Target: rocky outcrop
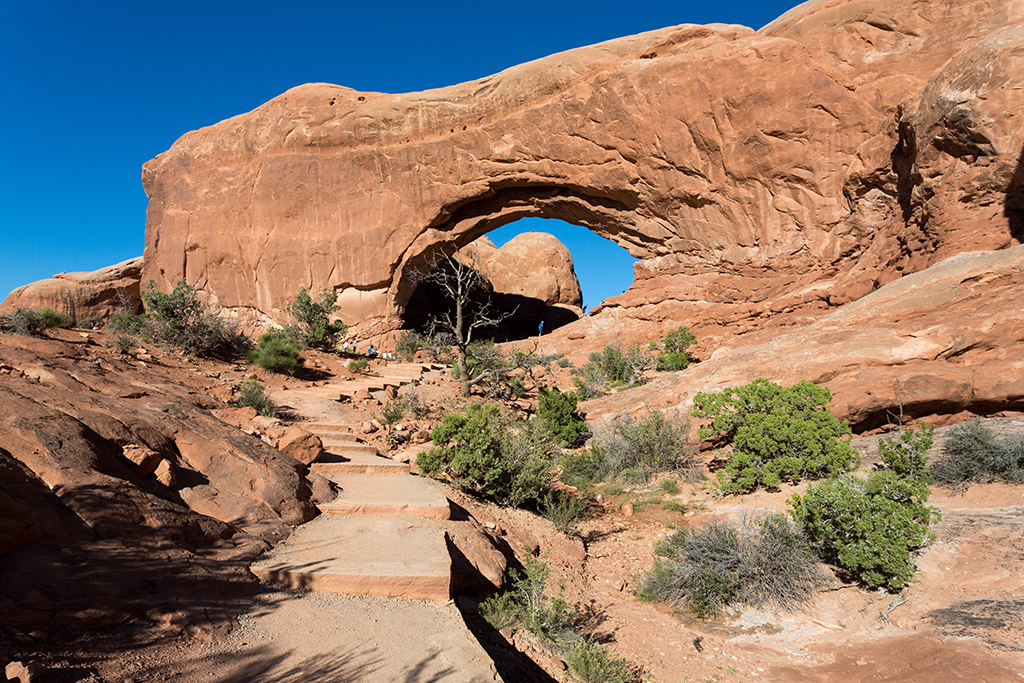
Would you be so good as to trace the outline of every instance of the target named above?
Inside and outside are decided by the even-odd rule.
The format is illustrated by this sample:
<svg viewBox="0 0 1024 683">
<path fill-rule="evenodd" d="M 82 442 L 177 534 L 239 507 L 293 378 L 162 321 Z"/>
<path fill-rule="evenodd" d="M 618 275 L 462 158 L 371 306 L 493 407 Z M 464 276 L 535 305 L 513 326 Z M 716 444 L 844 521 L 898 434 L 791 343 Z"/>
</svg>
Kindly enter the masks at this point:
<svg viewBox="0 0 1024 683">
<path fill-rule="evenodd" d="M 1004 251 L 963 253 L 891 283 L 808 326 L 751 345 L 719 350 L 712 357 L 681 372 L 662 375 L 647 385 L 587 402 L 580 407 L 599 429 L 617 415 L 654 408 L 688 413 L 696 392 L 720 390 L 764 377 L 788 386 L 805 379 L 829 387 L 833 394 L 832 411 L 860 432 L 884 425 L 902 410 L 907 419 L 927 415 L 962 413 L 990 414 L 1005 410 L 1024 411 L 1024 311 L 1019 303 L 1024 272 L 1024 244 Z"/>
<path fill-rule="evenodd" d="M 9 626 L 32 627 L 61 615 L 62 626 L 117 622 L 145 615 L 175 631 L 226 627 L 254 585 L 245 567 L 248 561 L 315 514 L 310 481 L 301 462 L 213 417 L 206 409 L 225 405 L 204 391 L 143 365 L 98 352 L 89 336 L 68 335 L 72 342 L 0 334 L 0 525 L 0 619 Z"/>
<path fill-rule="evenodd" d="M 539 323 L 543 321 L 548 332 L 579 318 L 582 314 L 582 294 L 569 250 L 555 237 L 547 233 L 529 232 L 516 236 L 499 249 L 486 237 L 481 237 L 459 253 L 472 257 L 475 266 L 484 273 L 493 288 L 496 305 L 500 310 L 513 313 L 508 325 L 518 332 L 518 336 L 535 334 Z"/>
<path fill-rule="evenodd" d="M 756 329 L 805 324 L 900 277 L 963 250 L 1004 248 L 1018 242 L 1022 150 L 1020 40 L 1023 0 L 824 0 L 804 3 L 758 33 L 740 26 L 678 26 L 565 52 L 470 83 L 405 96 L 360 92 L 324 83 L 297 87 L 251 112 L 185 135 L 143 169 L 148 197 L 145 277 L 166 288 L 184 276 L 228 309 L 282 319 L 283 306 L 300 287 L 336 289 L 345 321 L 360 324 L 360 335 L 397 325 L 413 288 L 408 275 L 437 249 L 466 246 L 493 228 L 525 215 L 558 218 L 586 226 L 640 258 L 635 284 L 591 319 L 569 326 L 586 335 L 588 324 L 608 324 L 627 336 L 688 322 L 716 347 Z"/>
<path fill-rule="evenodd" d="M 72 321 L 80 321 L 89 317 L 107 318 L 126 309 L 135 314 L 141 309 L 140 280 L 143 263 L 141 256 L 96 271 L 57 274 L 52 278 L 31 283 L 15 289 L 0 306 L 0 311 L 9 311 L 21 308 L 38 310 L 47 307 L 69 316 Z"/>
</svg>

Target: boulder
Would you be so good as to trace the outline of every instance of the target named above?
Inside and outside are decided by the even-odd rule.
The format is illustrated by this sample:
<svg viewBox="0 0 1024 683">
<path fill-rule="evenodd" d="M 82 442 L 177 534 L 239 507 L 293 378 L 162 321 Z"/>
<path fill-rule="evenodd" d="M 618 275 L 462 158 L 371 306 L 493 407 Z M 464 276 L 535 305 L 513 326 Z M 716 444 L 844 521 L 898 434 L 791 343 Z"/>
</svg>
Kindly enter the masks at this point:
<svg viewBox="0 0 1024 683">
<path fill-rule="evenodd" d="M 75 322 L 93 316 L 108 319 L 113 315 L 126 309 L 137 314 L 141 308 L 140 281 L 143 264 L 143 257 L 137 257 L 118 264 L 90 272 L 60 273 L 51 278 L 24 285 L 12 291 L 0 306 L 0 312 L 23 308 L 38 310 L 47 307 L 67 315 Z"/>
</svg>

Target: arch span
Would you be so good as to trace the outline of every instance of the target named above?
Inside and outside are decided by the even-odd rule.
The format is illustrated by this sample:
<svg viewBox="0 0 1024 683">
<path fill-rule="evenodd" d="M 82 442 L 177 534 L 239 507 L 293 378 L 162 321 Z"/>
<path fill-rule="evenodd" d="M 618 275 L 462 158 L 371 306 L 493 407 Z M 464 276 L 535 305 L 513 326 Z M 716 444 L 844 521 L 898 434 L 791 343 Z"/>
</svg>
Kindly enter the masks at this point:
<svg viewBox="0 0 1024 683">
<path fill-rule="evenodd" d="M 180 278 L 199 283 L 220 306 L 280 322 L 299 288 L 337 290 L 344 320 L 363 326 L 362 334 L 391 329 L 410 294 L 406 274 L 439 248 L 463 246 L 494 228 L 526 215 L 558 218 L 590 228 L 640 257 L 635 284 L 602 314 L 658 325 L 705 322 L 705 332 L 728 337 L 759 327 L 807 322 L 890 281 L 966 248 L 999 248 L 1018 240 L 1001 208 L 1020 145 L 1013 87 L 1022 72 L 1011 40 L 989 40 L 1010 21 L 1009 0 L 938 0 L 924 6 L 912 0 L 867 0 L 835 4 L 827 13 L 808 3 L 759 33 L 741 26 L 677 26 L 553 55 L 476 81 L 416 94 L 362 93 L 328 83 L 299 86 L 242 116 L 185 135 L 142 170 L 148 203 L 144 278 L 167 290 Z M 904 210 L 892 154 L 901 127 L 911 127 L 918 142 L 915 167 L 934 183 Z M 864 10 L 922 38 L 893 44 L 884 54 L 859 42 L 833 45 L 834 37 L 860 32 Z M 949 121 L 984 122 L 984 160 L 937 142 L 965 134 Z M 947 102 L 947 85 L 967 79 L 980 93 L 972 104 Z M 896 102 L 916 102 L 916 111 L 895 111 Z"/>
</svg>

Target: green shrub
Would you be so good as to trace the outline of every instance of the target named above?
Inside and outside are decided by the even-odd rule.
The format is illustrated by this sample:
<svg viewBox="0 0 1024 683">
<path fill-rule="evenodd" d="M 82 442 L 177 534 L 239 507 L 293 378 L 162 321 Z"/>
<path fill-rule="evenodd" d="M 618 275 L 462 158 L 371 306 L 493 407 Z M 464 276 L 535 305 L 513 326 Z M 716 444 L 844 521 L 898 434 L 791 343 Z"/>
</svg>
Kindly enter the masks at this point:
<svg viewBox="0 0 1024 683">
<path fill-rule="evenodd" d="M 571 377 L 579 397 L 583 400 L 599 397 L 607 393 L 608 382 L 600 364 L 587 362 L 583 367 L 571 369 Z"/>
<path fill-rule="evenodd" d="M 182 279 L 169 294 L 157 291 L 155 282 L 151 280 L 142 295 L 149 324 L 145 326 L 146 335 L 153 340 L 176 348 L 189 355 L 201 357 L 234 357 L 250 349 L 253 344 L 248 337 L 240 333 L 235 325 L 226 322 L 207 310 L 207 306 L 199 300 L 195 288 Z"/>
<path fill-rule="evenodd" d="M 604 646 L 588 638 L 578 638 L 568 649 L 565 653 L 565 659 L 567 667 L 575 679 L 581 683 L 629 683 L 636 679 L 630 670 L 628 659 L 612 655 Z"/>
<path fill-rule="evenodd" d="M 794 496 L 790 502 L 793 517 L 810 537 L 817 541 L 822 551 L 868 586 L 901 589 L 913 578 L 915 571 L 913 560 L 915 550 L 923 545 L 927 537 L 929 524 L 938 513 L 924 505 L 927 495 L 927 486 L 922 487 L 889 471 L 874 472 L 866 482 L 848 475 L 827 480 L 809 487 L 803 496 Z"/>
<path fill-rule="evenodd" d="M 606 459 L 602 450 L 595 444 L 594 446 L 578 451 L 564 453 L 560 459 L 560 480 L 564 483 L 580 490 L 587 490 L 597 483 L 603 480 L 609 473 L 606 469 Z"/>
<path fill-rule="evenodd" d="M 940 484 L 951 486 L 987 481 L 1003 481 L 1013 484 L 1024 483 L 1024 434 L 1018 434 L 1001 440 L 992 429 L 979 420 L 974 420 L 950 427 L 942 449 L 943 456 L 933 464 L 934 479 Z"/>
<path fill-rule="evenodd" d="M 359 374 L 365 372 L 369 365 L 369 361 L 366 359 L 353 359 L 347 365 L 347 369 L 354 374 Z"/>
<path fill-rule="evenodd" d="M 567 368 L 572 366 L 571 360 L 565 357 L 563 357 L 558 359 L 557 366 L 561 368 Z"/>
<path fill-rule="evenodd" d="M 856 468 L 860 458 L 848 442 L 852 433 L 847 424 L 839 422 L 827 408 L 832 396 L 828 389 L 803 380 L 787 389 L 765 379 L 758 379 L 749 384 L 713 393 L 697 392 L 694 401 L 693 415 L 712 421 L 699 429 L 699 438 L 720 440 L 733 445 L 725 467 L 718 473 L 719 483 L 723 491 L 731 493 L 754 490 L 758 487 L 777 488 L 783 481 L 796 482 L 804 478 L 823 478 Z"/>
<path fill-rule="evenodd" d="M 656 360 L 656 370 L 661 371 L 675 371 L 687 369 L 691 361 L 686 348 L 696 343 L 696 336 L 685 326 L 681 326 L 677 329 L 670 331 L 666 336 Z"/>
<path fill-rule="evenodd" d="M 575 616 L 568 603 L 564 599 L 561 587 L 556 598 L 547 597 L 547 578 L 552 572 L 544 560 L 529 556 L 525 559 L 523 571 L 511 570 L 512 584 L 509 591 L 501 595 L 493 596 L 480 605 L 480 613 L 496 630 L 514 625 L 524 628 L 538 637 L 544 645 L 558 652 L 567 650 L 578 638 L 570 626 Z"/>
<path fill-rule="evenodd" d="M 812 549 L 800 532 L 783 514 L 771 514 L 758 518 L 746 518 L 738 525 L 716 520 L 701 529 L 683 528 L 655 544 L 654 551 L 657 556 L 651 570 L 638 578 L 637 591 L 638 597 L 685 606 L 700 618 L 712 617 L 732 603 L 791 610 L 808 602 L 828 578 L 818 565 Z"/>
<path fill-rule="evenodd" d="M 464 489 L 503 505 L 517 506 L 538 501 L 547 490 L 554 476 L 554 464 L 559 451 L 558 445 L 538 421 L 515 423 L 499 404 L 469 404 L 464 415 L 448 413 L 431 432 L 434 447 L 417 457 L 417 465 L 423 474 L 435 477 L 447 477 Z"/>
<path fill-rule="evenodd" d="M 108 328 L 116 333 L 125 333 L 142 336 L 146 335 L 148 327 L 148 318 L 143 315 L 136 315 L 126 312 L 121 312 L 112 316 L 108 324 Z"/>
<path fill-rule="evenodd" d="M 238 397 L 235 402 L 236 407 L 252 407 L 261 415 L 268 417 L 272 417 L 275 415 L 276 407 L 273 401 L 266 395 L 264 386 L 258 381 L 254 379 L 249 379 L 238 387 Z"/>
<path fill-rule="evenodd" d="M 91 315 L 84 318 L 78 322 L 78 326 L 82 329 L 98 329 L 104 326 L 104 320 L 101 316 Z"/>
<path fill-rule="evenodd" d="M 547 428 L 560 442 L 564 447 L 573 447 L 577 445 L 586 437 L 589 432 L 586 422 L 576 412 L 579 397 L 573 392 L 562 393 L 558 388 L 549 389 L 543 386 L 539 391 L 538 396 L 537 418 L 541 420 Z"/>
<path fill-rule="evenodd" d="M 897 435 L 885 437 L 880 440 L 878 445 L 879 453 L 887 467 L 899 477 L 910 479 L 928 484 L 932 481 L 932 475 L 928 463 L 928 453 L 933 443 L 934 427 L 923 426 L 921 430 L 904 429 L 901 424 Z"/>
<path fill-rule="evenodd" d="M 668 512 L 682 513 L 686 511 L 686 505 L 682 501 L 675 499 L 670 499 L 662 502 L 662 509 Z"/>
<path fill-rule="evenodd" d="M 643 375 L 653 364 L 653 359 L 636 344 L 630 346 L 624 351 L 618 343 L 605 346 L 601 352 L 591 352 L 588 363 L 581 367 L 570 371 L 574 383 L 581 398 L 585 400 L 602 395 L 607 392 L 609 385 L 631 387 L 643 381 Z"/>
<path fill-rule="evenodd" d="M 588 495 L 577 495 L 567 491 L 550 491 L 540 500 L 540 510 L 543 517 L 554 524 L 559 531 L 567 535 L 573 535 L 576 531 L 576 525 L 587 516 L 591 500 Z"/>
<path fill-rule="evenodd" d="M 659 410 L 652 410 L 642 417 L 627 416 L 616 420 L 613 424 L 613 433 L 599 439 L 596 445 L 597 451 L 606 459 L 602 469 L 607 473 L 623 476 L 629 480 L 646 482 L 653 473 L 685 469 L 693 467 L 695 447 L 687 441 L 691 423 L 686 417 L 670 416 Z"/>
<path fill-rule="evenodd" d="M 665 493 L 669 495 L 679 495 L 680 489 L 678 482 L 673 479 L 667 478 L 661 480 L 659 483 L 659 488 Z"/>
<path fill-rule="evenodd" d="M 422 337 L 415 330 L 403 330 L 399 335 L 396 342 L 396 354 L 405 361 L 412 362 L 415 360 L 416 353 L 421 349 Z"/>
<path fill-rule="evenodd" d="M 337 291 L 326 289 L 321 291 L 317 300 L 312 299 L 303 286 L 293 302 L 287 304 L 286 309 L 297 321 L 304 342 L 307 347 L 330 351 L 334 349 L 338 339 L 347 333 L 348 326 L 340 321 L 329 319 L 330 314 L 337 310 Z"/>
<path fill-rule="evenodd" d="M 299 353 L 299 345 L 285 330 L 271 330 L 261 335 L 258 340 L 258 348 L 250 351 L 247 355 L 248 360 L 258 366 L 272 372 L 294 376 L 303 366 L 304 360 Z"/>
<path fill-rule="evenodd" d="M 55 328 L 67 328 L 71 326 L 72 322 L 71 318 L 66 314 L 55 311 L 52 307 L 46 306 L 41 309 L 40 314 L 40 323 L 44 329 Z"/>
</svg>

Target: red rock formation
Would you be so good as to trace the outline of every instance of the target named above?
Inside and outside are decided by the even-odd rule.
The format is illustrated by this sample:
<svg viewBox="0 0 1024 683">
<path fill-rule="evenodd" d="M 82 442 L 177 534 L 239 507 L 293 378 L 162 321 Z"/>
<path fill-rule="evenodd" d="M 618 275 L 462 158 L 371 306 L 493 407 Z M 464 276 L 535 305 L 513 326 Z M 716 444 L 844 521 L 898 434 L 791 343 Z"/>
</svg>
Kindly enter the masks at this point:
<svg viewBox="0 0 1024 683">
<path fill-rule="evenodd" d="M 218 406 L 217 401 L 144 366 L 95 354 L 89 340 L 76 336 L 77 343 L 0 334 L 0 506 L 0 621 L 9 626 L 32 627 L 60 615 L 64 626 L 112 622 L 147 615 L 177 628 L 195 627 L 206 630 L 228 624 L 232 613 L 240 610 L 254 582 L 245 568 L 247 562 L 315 513 L 310 490 L 312 484 L 301 463 L 213 417 L 200 406 Z M 180 621 L 186 613 L 198 621 Z"/>
<path fill-rule="evenodd" d="M 893 280 L 965 249 L 1001 248 L 1018 242 L 1021 131 L 1014 123 L 1022 112 L 1018 27 L 1024 14 L 1022 0 L 825 0 L 803 4 L 758 33 L 738 26 L 677 26 L 554 55 L 474 82 L 406 96 L 358 92 L 324 83 L 297 87 L 251 112 L 186 135 L 143 168 L 149 197 L 145 276 L 167 287 L 181 277 L 200 282 L 222 306 L 277 317 L 299 287 L 337 289 L 345 321 L 394 325 L 412 289 L 405 274 L 441 245 L 465 246 L 489 230 L 526 215 L 559 218 L 587 226 L 639 256 L 636 283 L 596 317 L 572 326 L 579 335 L 600 324 L 637 337 L 684 322 L 700 327 L 715 346 L 756 328 L 806 323 Z"/>
<path fill-rule="evenodd" d="M 137 257 L 113 266 L 109 266 L 93 272 L 59 273 L 52 278 L 31 283 L 15 289 L 0 306 L 0 312 L 23 308 L 38 310 L 47 307 L 67 315 L 74 321 L 79 321 L 91 316 L 107 318 L 116 313 L 121 312 L 126 304 L 132 313 L 138 312 L 141 306 L 140 293 L 140 277 L 142 270 L 142 257 Z"/>
<path fill-rule="evenodd" d="M 581 407 L 590 421 L 600 425 L 621 414 L 655 408 L 688 413 L 696 392 L 715 391 L 763 377 L 789 386 L 803 379 L 829 387 L 833 394 L 832 411 L 859 431 L 884 425 L 891 417 L 888 412 L 901 405 L 907 417 L 967 411 L 983 414 L 1006 410 L 1024 411 L 1024 313 L 1020 301 L 1024 269 L 1024 244 L 1008 250 L 960 254 L 893 282 L 806 327 L 776 335 L 763 334 L 760 343 L 721 350 L 683 372 L 665 374 L 641 387 L 588 402 Z"/>
</svg>

